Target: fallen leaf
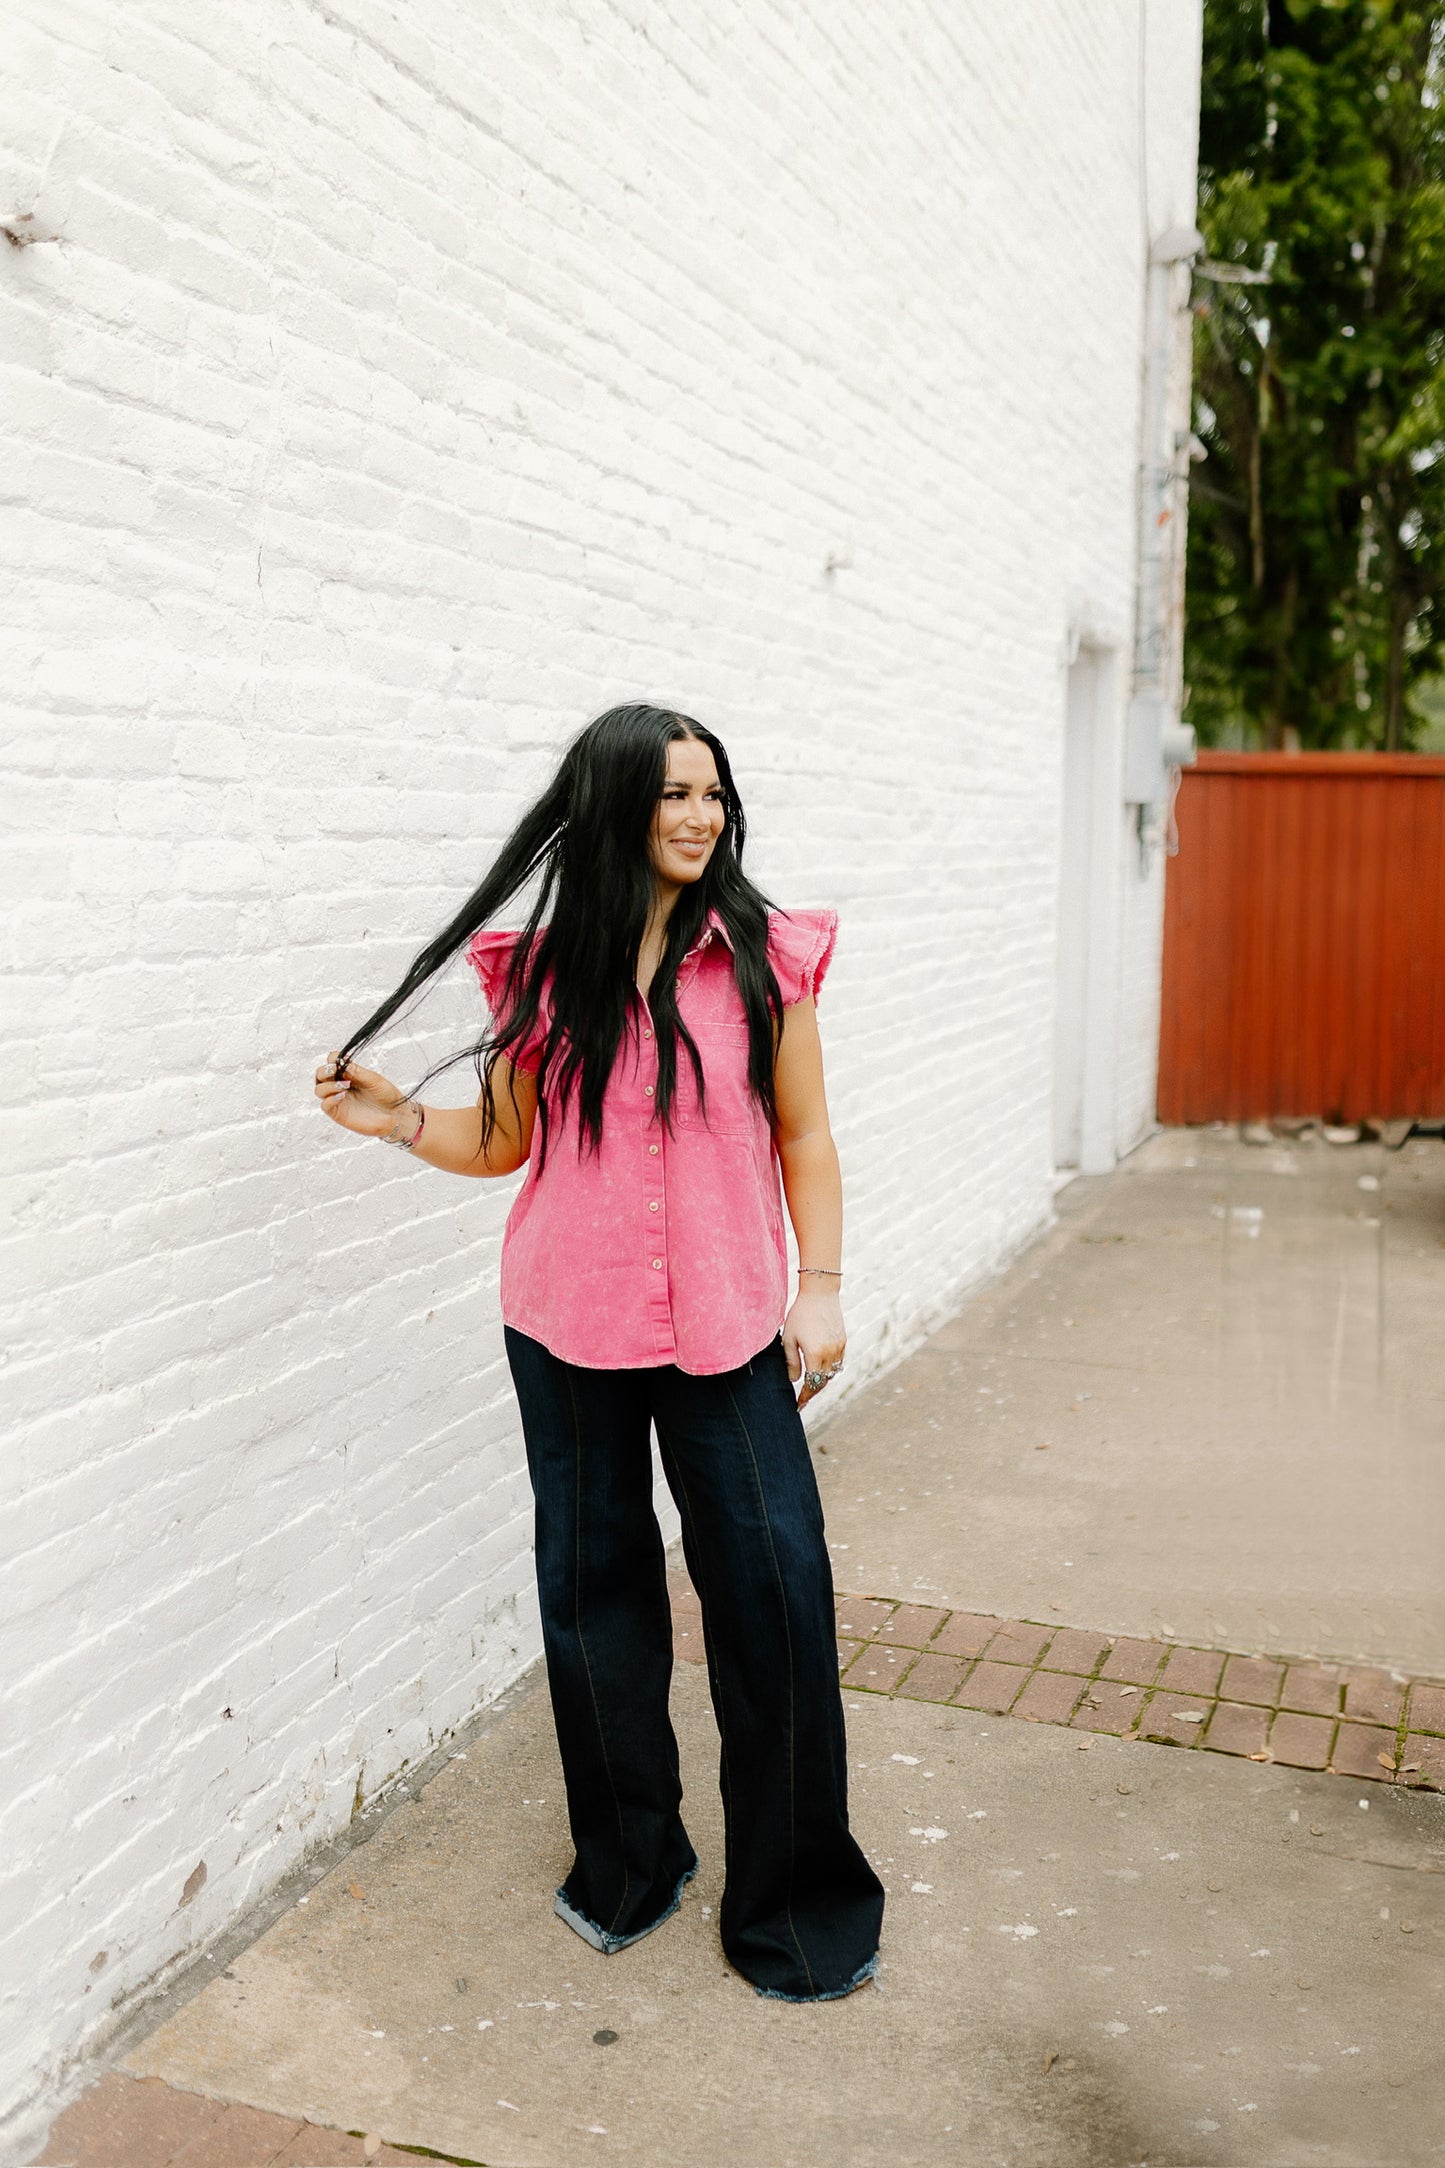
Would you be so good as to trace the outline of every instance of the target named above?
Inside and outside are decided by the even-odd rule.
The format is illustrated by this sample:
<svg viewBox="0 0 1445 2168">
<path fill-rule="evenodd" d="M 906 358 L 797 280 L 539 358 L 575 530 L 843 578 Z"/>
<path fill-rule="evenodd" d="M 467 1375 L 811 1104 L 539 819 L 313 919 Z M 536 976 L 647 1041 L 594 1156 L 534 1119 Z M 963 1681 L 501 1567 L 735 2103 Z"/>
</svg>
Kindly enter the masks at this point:
<svg viewBox="0 0 1445 2168">
<path fill-rule="evenodd" d="M 1126 1685 L 1119 1689 L 1120 1698 L 1125 1698 L 1137 1694 L 1139 1690 L 1138 1686 Z"/>
<path fill-rule="evenodd" d="M 1043 2063 L 1043 2074 L 1048 2075 L 1058 2060 L 1058 2051 L 1051 2050 L 1046 2053 Z"/>
<path fill-rule="evenodd" d="M 1091 1749 L 1092 1741 L 1086 1738 L 1077 1742 L 1077 1750 L 1084 1751 Z"/>
<path fill-rule="evenodd" d="M 1422 1765 L 1417 1762 L 1402 1764 L 1402 1773 L 1414 1773 L 1419 1771 Z"/>
<path fill-rule="evenodd" d="M 1131 1795 L 1133 1789 L 1122 1782 L 1116 1782 L 1116 1792 L 1121 1795 Z"/>
<path fill-rule="evenodd" d="M 1396 1765 L 1394 1756 L 1382 1752 L 1376 1755 L 1377 1763 L 1383 1768 L 1391 1772 L 1395 1770 Z"/>
<path fill-rule="evenodd" d="M 1047 1441 L 1043 1441 L 1035 1444 L 1034 1450 L 1050 1450 L 1050 1443 Z"/>
<path fill-rule="evenodd" d="M 1272 1751 L 1267 1748 L 1251 1754 L 1247 1757 L 1252 1761 L 1262 1763 L 1272 1762 L 1273 1758 Z"/>
<path fill-rule="evenodd" d="M 360 1885 L 353 1883 L 348 1886 L 348 1895 L 358 1901 L 364 1901 L 365 1893 Z"/>
</svg>

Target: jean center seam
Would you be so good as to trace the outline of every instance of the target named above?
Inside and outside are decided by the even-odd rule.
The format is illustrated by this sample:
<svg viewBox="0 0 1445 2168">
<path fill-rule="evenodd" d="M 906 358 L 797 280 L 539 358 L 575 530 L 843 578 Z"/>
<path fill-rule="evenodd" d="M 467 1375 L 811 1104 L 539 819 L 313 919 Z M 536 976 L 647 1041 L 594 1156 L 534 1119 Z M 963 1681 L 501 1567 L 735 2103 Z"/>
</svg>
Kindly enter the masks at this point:
<svg viewBox="0 0 1445 2168">
<path fill-rule="evenodd" d="M 729 1386 L 728 1398 L 745 1443 L 771 1562 L 781 1602 L 788 1669 L 788 1844 L 787 1912 L 789 1931 L 810 1986 L 815 1984 L 812 1972 L 798 1936 L 791 1908 L 796 1862 L 796 1781 L 795 1770 L 796 1680 L 786 1586 L 777 1558 L 770 1515 L 751 1434 L 734 1389 Z"/>
<path fill-rule="evenodd" d="M 630 1893 L 630 1872 L 623 1812 L 612 1769 L 606 1728 L 602 1715 L 582 1624 L 582 1450 L 579 1418 L 572 1381 L 564 1374 L 573 1434 L 574 1471 L 574 1624 L 594 1712 L 602 1758 L 617 1820 L 620 1853 L 624 1875 L 622 1894 L 614 1914 L 614 1922 L 623 1915 Z"/>
</svg>

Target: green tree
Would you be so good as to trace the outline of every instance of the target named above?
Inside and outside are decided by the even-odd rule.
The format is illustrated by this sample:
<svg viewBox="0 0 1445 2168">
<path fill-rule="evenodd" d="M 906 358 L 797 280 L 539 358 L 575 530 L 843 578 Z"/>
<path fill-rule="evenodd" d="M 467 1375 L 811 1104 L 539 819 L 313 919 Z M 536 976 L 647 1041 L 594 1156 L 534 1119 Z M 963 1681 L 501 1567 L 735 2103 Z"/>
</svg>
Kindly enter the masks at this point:
<svg viewBox="0 0 1445 2168">
<path fill-rule="evenodd" d="M 1206 0 L 1199 221 L 1208 249 L 1196 283 L 1195 429 L 1208 455 L 1191 482 L 1186 664 L 1192 720 L 1203 740 L 1284 745 L 1402 748 L 1416 739 L 1445 651 L 1445 6 L 1409 0 Z"/>
</svg>

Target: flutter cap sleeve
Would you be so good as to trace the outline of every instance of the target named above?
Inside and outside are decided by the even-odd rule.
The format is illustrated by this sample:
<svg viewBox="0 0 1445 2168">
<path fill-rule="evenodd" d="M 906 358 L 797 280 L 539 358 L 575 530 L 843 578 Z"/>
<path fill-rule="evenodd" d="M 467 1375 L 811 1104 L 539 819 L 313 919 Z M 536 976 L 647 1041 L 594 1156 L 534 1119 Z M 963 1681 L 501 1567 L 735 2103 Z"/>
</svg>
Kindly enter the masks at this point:
<svg viewBox="0 0 1445 2168">
<path fill-rule="evenodd" d="M 484 929 L 473 936 L 466 950 L 467 959 L 476 973 L 485 999 L 494 1016 L 498 1016 L 508 974 L 519 936 L 516 932 Z"/>
<path fill-rule="evenodd" d="M 834 952 L 839 916 L 831 909 L 776 911 L 769 914 L 768 955 L 786 1007 L 807 999 L 817 1000 Z"/>
<path fill-rule="evenodd" d="M 495 1021 L 503 1021 L 507 980 L 520 934 L 515 931 L 484 929 L 473 936 L 464 954 L 476 973 L 483 995 Z M 535 1071 L 544 1033 L 535 1028 L 524 1045 L 513 1050 L 510 1057 L 515 1067 Z"/>
</svg>

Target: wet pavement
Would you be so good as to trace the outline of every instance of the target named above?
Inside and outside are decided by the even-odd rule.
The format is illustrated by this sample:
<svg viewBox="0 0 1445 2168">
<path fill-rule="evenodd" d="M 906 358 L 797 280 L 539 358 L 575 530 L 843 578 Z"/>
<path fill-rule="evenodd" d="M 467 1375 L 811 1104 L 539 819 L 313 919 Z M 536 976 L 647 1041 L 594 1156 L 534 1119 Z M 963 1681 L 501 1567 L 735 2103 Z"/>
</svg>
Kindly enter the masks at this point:
<svg viewBox="0 0 1445 2168">
<path fill-rule="evenodd" d="M 1376 1145 L 1334 1148 L 1313 1137 L 1256 1149 L 1207 1130 L 1163 1132 L 1107 1177 L 1077 1180 L 1059 1195 L 1059 1225 L 892 1376 L 846 1404 L 823 1434 L 819 1466 L 837 1584 L 852 1591 L 1245 1651 L 1363 1661 L 1436 1677 L 1445 1666 L 1445 1328 L 1445 1141 L 1416 1140 L 1397 1156 Z"/>
</svg>

